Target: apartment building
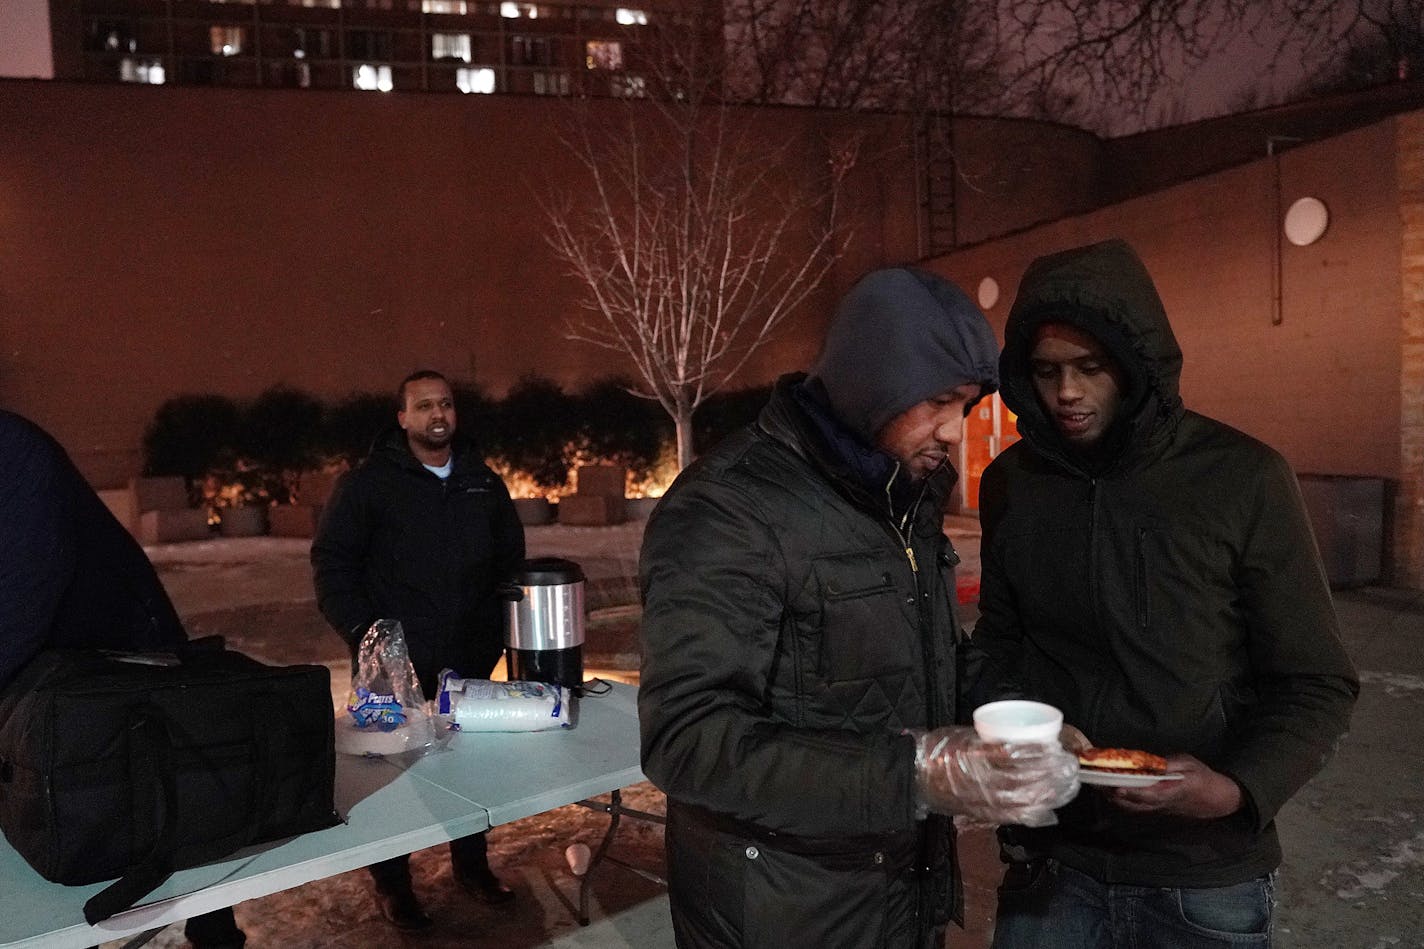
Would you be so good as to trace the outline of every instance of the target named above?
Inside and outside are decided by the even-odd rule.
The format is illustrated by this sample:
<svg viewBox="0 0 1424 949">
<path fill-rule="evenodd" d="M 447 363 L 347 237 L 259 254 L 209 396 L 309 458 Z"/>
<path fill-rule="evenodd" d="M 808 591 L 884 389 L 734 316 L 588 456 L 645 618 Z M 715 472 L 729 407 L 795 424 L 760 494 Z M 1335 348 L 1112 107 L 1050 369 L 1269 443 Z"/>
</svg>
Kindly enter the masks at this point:
<svg viewBox="0 0 1424 949">
<path fill-rule="evenodd" d="M 448 93 L 637 96 L 647 94 L 647 54 L 666 31 L 705 30 L 717 43 L 720 26 L 696 20 L 685 5 L 665 0 L 623 0 L 624 5 L 597 2 L 482 2 L 478 0 L 50 0 L 55 78 L 145 84 L 444 92 Z"/>
</svg>

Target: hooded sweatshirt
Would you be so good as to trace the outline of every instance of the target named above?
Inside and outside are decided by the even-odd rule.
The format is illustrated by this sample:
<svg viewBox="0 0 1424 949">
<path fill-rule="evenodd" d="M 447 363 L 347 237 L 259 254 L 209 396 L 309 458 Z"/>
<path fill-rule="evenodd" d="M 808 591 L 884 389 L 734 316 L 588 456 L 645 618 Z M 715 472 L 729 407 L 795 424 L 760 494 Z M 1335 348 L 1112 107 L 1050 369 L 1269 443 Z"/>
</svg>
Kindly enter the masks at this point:
<svg viewBox="0 0 1424 949">
<path fill-rule="evenodd" d="M 966 383 L 979 383 L 985 396 L 997 389 L 997 344 L 985 317 L 958 287 L 938 275 L 914 268 L 891 268 L 872 272 L 855 285 L 840 302 L 809 378 L 823 387 L 831 410 L 841 424 L 866 444 L 874 444 L 877 435 L 891 419 L 918 403 Z"/>
<path fill-rule="evenodd" d="M 869 273 L 843 298 L 831 323 L 815 366 L 793 395 L 823 437 L 828 450 L 871 495 L 888 495 L 892 515 L 914 505 L 924 489 L 901 472 L 899 461 L 876 445 L 878 434 L 892 419 L 919 403 L 965 384 L 979 384 L 980 395 L 966 405 L 966 416 L 975 403 L 997 389 L 997 347 L 992 331 L 978 309 L 955 285 L 933 273 L 913 268 L 892 268 Z"/>
<path fill-rule="evenodd" d="M 1038 259 L 1027 270 L 1009 317 L 1001 366 L 1004 402 L 1018 414 L 1022 439 L 991 463 L 981 483 L 982 558 L 981 615 L 972 638 L 990 659 L 975 701 L 1013 692 L 1051 702 L 1097 746 L 1192 754 L 1242 787 L 1244 807 L 1216 821 L 1128 814 L 1088 787 L 1062 812 L 1055 828 L 1009 830 L 1005 837 L 1031 855 L 1050 855 L 1105 882 L 1152 886 L 1210 887 L 1239 883 L 1271 871 L 1281 859 L 1273 818 L 1284 803 L 1323 766 L 1346 729 L 1358 682 L 1339 639 L 1330 595 L 1293 473 L 1280 454 L 1237 430 L 1183 408 L 1178 390 L 1182 356 L 1148 272 L 1126 242 L 1110 241 Z M 1048 320 L 1069 323 L 1101 340 L 1124 371 L 1121 406 L 1099 452 L 1085 458 L 1062 439 L 1036 396 L 1029 361 L 1036 328 Z"/>
</svg>

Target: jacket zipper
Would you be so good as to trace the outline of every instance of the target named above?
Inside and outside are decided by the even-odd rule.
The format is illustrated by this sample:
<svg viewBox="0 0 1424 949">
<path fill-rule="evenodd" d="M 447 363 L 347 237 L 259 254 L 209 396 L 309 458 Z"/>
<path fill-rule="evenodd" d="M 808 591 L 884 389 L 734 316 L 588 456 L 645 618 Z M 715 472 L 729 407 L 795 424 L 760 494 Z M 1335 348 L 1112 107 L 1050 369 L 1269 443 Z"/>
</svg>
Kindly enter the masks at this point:
<svg viewBox="0 0 1424 949">
<path fill-rule="evenodd" d="M 1101 610 L 1099 599 L 1099 573 L 1097 553 L 1099 544 L 1098 503 L 1098 479 L 1092 476 L 1089 480 L 1089 546 L 1087 559 L 1089 590 L 1089 601 L 1091 605 L 1095 626 L 1099 629 L 1103 628 Z M 1097 730 L 1099 711 L 1106 686 L 1106 681 L 1100 683 L 1093 696 L 1088 715 L 1088 721 L 1078 726 L 1086 730 L 1091 729 L 1090 734 Z"/>
<path fill-rule="evenodd" d="M 915 609 L 923 663 L 925 668 L 925 707 L 927 728 L 940 723 L 938 712 L 935 706 L 938 678 L 934 662 L 935 658 L 928 615 L 924 612 L 927 599 L 921 586 L 921 576 L 911 538 L 918 511 L 927 489 L 927 484 L 921 484 L 919 491 L 896 525 L 894 517 L 892 487 L 901 467 L 897 462 L 885 484 L 886 510 L 888 514 L 886 522 L 902 547 L 911 570 L 914 587 Z"/>
<path fill-rule="evenodd" d="M 897 527 L 894 522 L 891 486 L 899 469 L 898 463 L 886 484 L 887 508 L 891 515 L 889 525 L 902 543 L 911 570 L 914 587 L 915 610 L 925 677 L 925 702 L 926 728 L 934 728 L 938 723 L 937 705 L 938 681 L 929 617 L 926 613 L 927 598 L 921 588 L 921 578 L 911 539 L 912 531 L 925 490 L 924 484 Z M 931 877 L 929 850 L 932 845 L 928 835 L 934 821 L 929 821 L 921 828 L 916 857 L 916 867 L 921 877 L 915 889 L 914 908 L 916 931 L 925 932 L 926 900 L 925 881 Z"/>
<path fill-rule="evenodd" d="M 1096 559 L 1098 543 L 1098 481 L 1094 478 L 1089 480 L 1089 541 L 1088 560 L 1090 601 L 1093 607 L 1095 621 L 1100 621 L 1098 595 L 1099 579 Z"/>
<path fill-rule="evenodd" d="M 934 727 L 938 722 L 936 703 L 938 677 L 934 662 L 935 657 L 928 619 L 925 610 L 926 597 L 921 587 L 921 577 L 911 539 L 912 531 L 927 486 L 922 484 L 914 500 L 907 508 L 898 525 L 894 523 L 891 489 L 900 468 L 898 462 L 886 483 L 885 490 L 888 510 L 891 514 L 890 523 L 904 549 L 911 570 L 914 587 L 915 611 L 925 673 L 926 727 Z"/>
</svg>

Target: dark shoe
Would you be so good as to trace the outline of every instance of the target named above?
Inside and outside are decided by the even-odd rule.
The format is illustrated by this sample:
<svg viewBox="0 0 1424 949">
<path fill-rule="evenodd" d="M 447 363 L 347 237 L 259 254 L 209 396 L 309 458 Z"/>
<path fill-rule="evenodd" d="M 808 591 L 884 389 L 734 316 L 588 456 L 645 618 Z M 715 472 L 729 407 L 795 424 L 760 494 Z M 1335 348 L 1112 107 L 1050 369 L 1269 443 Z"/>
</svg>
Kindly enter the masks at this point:
<svg viewBox="0 0 1424 949">
<path fill-rule="evenodd" d="M 246 939 L 245 935 L 241 929 L 237 927 L 232 909 L 226 908 L 188 919 L 185 924 L 184 934 L 193 949 L 243 949 Z"/>
<path fill-rule="evenodd" d="M 382 916 L 397 929 L 403 932 L 417 932 L 430 928 L 433 924 L 433 919 L 425 912 L 411 889 L 406 888 L 387 891 L 376 889 L 377 904 Z"/>
<path fill-rule="evenodd" d="M 192 949 L 244 949 L 245 945 L 245 934 L 238 939 L 233 941 L 215 941 L 207 939 L 188 939 L 189 943 Z"/>
<path fill-rule="evenodd" d="M 456 874 L 454 879 L 465 891 L 490 905 L 501 905 L 511 903 L 515 898 L 515 892 L 503 883 L 492 872 L 476 876 Z"/>
</svg>

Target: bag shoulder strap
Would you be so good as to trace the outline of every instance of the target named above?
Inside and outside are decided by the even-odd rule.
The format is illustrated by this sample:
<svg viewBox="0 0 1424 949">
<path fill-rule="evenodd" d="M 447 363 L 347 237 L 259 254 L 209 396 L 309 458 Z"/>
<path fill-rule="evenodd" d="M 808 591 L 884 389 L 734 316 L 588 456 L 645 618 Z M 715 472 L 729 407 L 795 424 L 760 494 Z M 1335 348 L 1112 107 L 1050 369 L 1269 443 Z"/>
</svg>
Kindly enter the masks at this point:
<svg viewBox="0 0 1424 949">
<path fill-rule="evenodd" d="M 91 926 L 131 907 L 162 883 L 174 870 L 175 841 L 179 810 L 176 778 L 170 752 L 173 745 L 173 731 L 168 715 L 156 705 L 146 703 L 133 711 L 131 727 L 134 752 L 151 763 L 151 772 L 160 784 L 163 821 L 149 855 L 132 867 L 119 879 L 86 901 L 83 912 L 86 920 Z M 268 784 L 267 776 L 271 769 L 269 744 L 254 734 L 254 744 L 258 751 L 253 791 L 258 797 L 249 807 L 247 824 L 237 833 L 198 845 L 184 845 L 184 866 L 194 866 L 224 857 L 254 841 L 264 808 L 261 798 Z"/>
</svg>

